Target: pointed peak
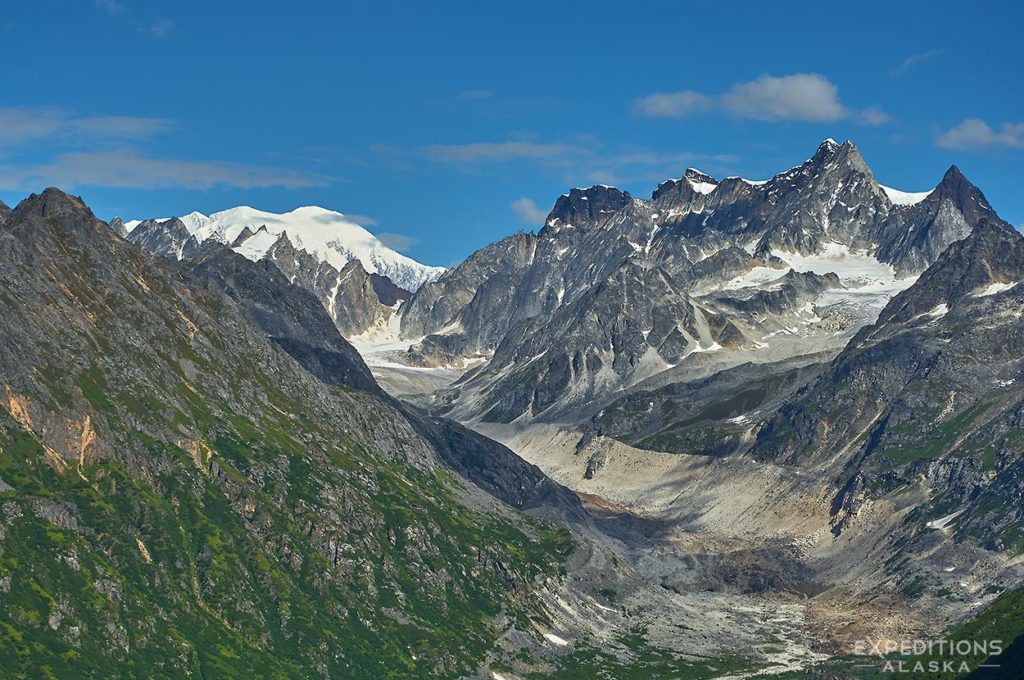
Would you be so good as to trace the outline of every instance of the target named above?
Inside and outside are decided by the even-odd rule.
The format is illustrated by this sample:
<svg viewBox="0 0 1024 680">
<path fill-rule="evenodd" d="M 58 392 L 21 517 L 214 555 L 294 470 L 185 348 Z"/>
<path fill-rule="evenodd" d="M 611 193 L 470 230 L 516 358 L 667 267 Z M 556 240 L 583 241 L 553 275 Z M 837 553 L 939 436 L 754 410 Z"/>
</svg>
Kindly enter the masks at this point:
<svg viewBox="0 0 1024 680">
<path fill-rule="evenodd" d="M 339 275 L 343 276 L 354 273 L 358 274 L 361 277 L 365 277 L 369 275 L 358 258 L 353 258 L 340 270 Z"/>
<path fill-rule="evenodd" d="M 229 246 L 233 249 L 239 247 L 254 235 L 254 233 L 251 228 L 247 224 L 235 238 Z"/>
<path fill-rule="evenodd" d="M 937 193 L 942 193 L 946 195 L 951 193 L 956 194 L 960 193 L 967 188 L 974 188 L 973 185 L 956 165 L 951 165 L 944 174 L 936 189 L 941 190 Z"/>
<path fill-rule="evenodd" d="M 961 170 L 955 164 L 950 166 L 944 175 L 944 180 L 948 178 L 965 178 Z"/>
<path fill-rule="evenodd" d="M 956 165 L 951 165 L 932 194 L 938 201 L 944 198 L 950 199 L 968 218 L 969 223 L 977 224 L 981 217 L 994 216 L 995 214 L 990 205 L 979 188 L 969 181 Z M 972 220 L 970 216 L 976 216 Z"/>
</svg>

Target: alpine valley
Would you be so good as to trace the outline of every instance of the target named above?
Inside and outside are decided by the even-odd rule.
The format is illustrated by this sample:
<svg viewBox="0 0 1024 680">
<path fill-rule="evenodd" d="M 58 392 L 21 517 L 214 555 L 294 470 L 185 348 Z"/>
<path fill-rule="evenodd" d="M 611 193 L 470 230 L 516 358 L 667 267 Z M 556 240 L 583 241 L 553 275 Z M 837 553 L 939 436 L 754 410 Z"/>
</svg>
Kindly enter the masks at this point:
<svg viewBox="0 0 1024 680">
<path fill-rule="evenodd" d="M 50 188 L 0 212 L 0 663 L 9 677 L 639 678 L 882 677 L 886 659 L 864 653 L 894 640 L 999 639 L 1001 649 L 918 657 L 953 664 L 931 676 L 1011 676 L 1024 664 L 1024 290 L 1024 240 L 955 166 L 929 192 L 909 193 L 880 185 L 854 143 L 828 139 L 805 162 L 762 182 L 687 170 L 641 199 L 610 186 L 577 187 L 558 197 L 538 233 L 519 232 L 483 248 L 452 269 L 425 266 L 388 248 L 351 217 L 313 206 L 278 215 L 245 207 L 176 218 L 102 222 L 81 199 Z"/>
</svg>

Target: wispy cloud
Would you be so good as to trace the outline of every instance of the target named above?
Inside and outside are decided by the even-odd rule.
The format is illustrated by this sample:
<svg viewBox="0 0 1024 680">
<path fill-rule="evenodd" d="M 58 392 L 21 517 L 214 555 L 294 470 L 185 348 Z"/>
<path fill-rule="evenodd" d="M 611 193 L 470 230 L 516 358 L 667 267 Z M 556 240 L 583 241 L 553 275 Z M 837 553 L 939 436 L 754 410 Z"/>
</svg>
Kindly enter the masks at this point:
<svg viewBox="0 0 1024 680">
<path fill-rule="evenodd" d="M 680 118 L 707 111 L 714 106 L 714 99 L 707 95 L 692 91 L 682 91 L 678 92 L 659 92 L 636 99 L 631 105 L 631 109 L 634 115 L 645 117 L 665 117 Z"/>
<path fill-rule="evenodd" d="M 462 91 L 457 94 L 457 98 L 462 100 L 477 101 L 494 98 L 495 94 L 493 91 L 485 89 L 471 89 Z"/>
<path fill-rule="evenodd" d="M 139 189 L 172 188 L 207 190 L 212 188 L 226 186 L 244 189 L 277 186 L 288 188 L 298 188 L 327 185 L 327 179 L 310 176 L 288 169 L 245 164 L 160 158 L 142 155 L 132 150 L 68 153 L 59 155 L 51 160 L 37 163 L 0 163 L 0 189 L 11 191 L 35 190 L 43 186 L 59 186 L 68 190 L 80 186 Z"/>
<path fill-rule="evenodd" d="M 968 150 L 1003 146 L 1015 148 L 1024 148 L 1024 123 L 1013 123 L 1005 122 L 1000 125 L 998 129 L 994 129 L 984 120 L 976 118 L 968 118 L 941 134 L 936 140 L 936 145 L 942 148 Z"/>
<path fill-rule="evenodd" d="M 524 197 L 512 202 L 511 206 L 516 216 L 524 225 L 533 227 L 541 225 L 546 217 L 546 212 L 537 206 L 535 202 L 529 198 Z"/>
<path fill-rule="evenodd" d="M 396 233 L 384 232 L 375 235 L 386 246 L 396 251 L 404 253 L 412 247 L 420 242 L 419 238 L 407 235 Z"/>
<path fill-rule="evenodd" d="M 706 164 L 712 172 L 732 165 L 738 158 L 727 154 L 709 154 L 681 151 L 656 151 L 640 147 L 621 145 L 609 146 L 590 135 L 575 135 L 570 142 L 546 142 L 521 132 L 520 138 L 500 141 L 481 141 L 458 144 L 437 144 L 403 149 L 388 145 L 374 145 L 373 152 L 410 170 L 417 159 L 453 166 L 468 172 L 476 172 L 489 167 L 524 165 L 557 174 L 565 182 L 596 182 L 609 184 L 659 179 L 682 172 L 683 168 L 696 164 Z"/>
<path fill-rule="evenodd" d="M 447 145 L 429 145 L 420 148 L 420 153 L 431 160 L 458 163 L 485 161 L 506 161 L 524 159 L 547 159 L 560 158 L 586 152 L 582 147 L 568 144 L 556 143 L 551 144 L 520 141 L 506 141 L 504 142 L 482 142 Z"/>
<path fill-rule="evenodd" d="M 867 125 L 878 126 L 883 125 L 891 121 L 891 116 L 880 107 L 876 106 L 872 106 L 860 112 L 859 117 L 860 122 Z"/>
<path fill-rule="evenodd" d="M 942 50 L 928 50 L 928 51 L 912 54 L 907 57 L 898 65 L 890 70 L 890 77 L 897 77 L 905 74 L 915 67 L 942 54 Z"/>
<path fill-rule="evenodd" d="M 889 120 L 879 107 L 872 107 L 862 112 L 849 109 L 841 101 L 837 86 L 822 75 L 811 73 L 799 73 L 783 76 L 763 75 L 753 80 L 733 84 L 727 92 L 719 94 L 702 93 L 690 90 L 675 92 L 660 92 L 636 99 L 629 106 L 635 116 L 681 118 L 717 110 L 724 111 L 739 118 L 776 122 L 787 121 L 830 122 L 852 117 L 867 124 L 878 125 Z"/>
<path fill-rule="evenodd" d="M 134 27 L 137 32 L 156 38 L 163 38 L 170 34 L 175 28 L 175 21 L 165 17 L 159 17 L 148 19 L 140 18 L 136 12 L 118 0 L 95 0 L 95 7 L 110 16 L 115 17 Z"/>
<path fill-rule="evenodd" d="M 83 116 L 54 107 L 0 107 L 0 146 L 13 146 L 48 139 L 55 139 L 67 141 L 90 141 L 98 139 L 120 139 L 124 140 L 141 139 L 171 130 L 174 122 L 168 119 L 125 116 Z"/>
<path fill-rule="evenodd" d="M 102 10 L 113 16 L 123 13 L 125 10 L 125 6 L 115 0 L 96 0 L 95 5 L 97 8 Z"/>
<path fill-rule="evenodd" d="M 345 217 L 364 227 L 374 227 L 379 225 L 379 222 L 375 219 L 366 215 L 345 213 Z"/>
<path fill-rule="evenodd" d="M 176 25 L 173 20 L 166 18 L 160 18 L 140 27 L 139 30 L 156 38 L 163 38 L 170 34 L 174 29 Z"/>
</svg>

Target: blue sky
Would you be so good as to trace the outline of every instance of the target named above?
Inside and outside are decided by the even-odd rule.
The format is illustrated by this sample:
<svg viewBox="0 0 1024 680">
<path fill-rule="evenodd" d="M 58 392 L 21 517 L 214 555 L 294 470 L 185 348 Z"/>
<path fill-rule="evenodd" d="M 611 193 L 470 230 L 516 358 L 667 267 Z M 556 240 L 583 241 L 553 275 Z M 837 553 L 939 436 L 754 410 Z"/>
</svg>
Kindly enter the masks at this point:
<svg viewBox="0 0 1024 680">
<path fill-rule="evenodd" d="M 277 212 L 312 203 L 365 217 L 370 228 L 420 261 L 446 265 L 519 228 L 535 229 L 557 196 L 572 186 L 609 183 L 647 197 L 658 182 L 694 166 L 713 174 L 763 179 L 805 160 L 824 137 L 855 140 L 881 183 L 908 191 L 929 190 L 953 163 L 980 187 L 1005 219 L 1024 224 L 1024 86 L 1019 48 L 1024 12 L 1017 3 L 907 2 L 811 3 L 543 3 L 235 2 L 96 0 L 37 0 L 5 3 L 0 33 L 0 199 L 12 205 L 29 193 L 54 184 L 83 196 L 101 218 L 163 216 L 249 205 Z"/>
</svg>

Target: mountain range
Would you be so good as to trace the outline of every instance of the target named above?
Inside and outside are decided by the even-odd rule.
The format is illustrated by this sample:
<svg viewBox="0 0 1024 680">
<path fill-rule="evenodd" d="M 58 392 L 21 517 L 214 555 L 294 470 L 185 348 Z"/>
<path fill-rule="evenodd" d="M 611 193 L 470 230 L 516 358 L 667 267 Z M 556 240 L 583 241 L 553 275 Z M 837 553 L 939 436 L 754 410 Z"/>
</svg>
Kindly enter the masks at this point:
<svg viewBox="0 0 1024 680">
<path fill-rule="evenodd" d="M 858 642 L 982 635 L 1002 637 L 1007 653 L 957 656 L 1010 669 L 1021 654 L 1024 571 L 1024 374 L 1024 241 L 955 166 L 929 192 L 906 193 L 879 184 L 854 143 L 825 140 L 807 161 L 766 181 L 716 177 L 692 168 L 640 199 L 612 186 L 578 187 L 558 197 L 539 232 L 510 234 L 447 271 L 406 262 L 340 213 L 305 207 L 279 216 L 246 208 L 160 220 L 103 223 L 78 199 L 51 188 L 0 212 L 0 617 L 0 663 L 17 674 L 326 677 L 751 677 L 862 677 L 878 659 L 851 656 Z"/>
<path fill-rule="evenodd" d="M 761 183 L 732 177 L 720 181 L 694 170 L 658 186 L 649 201 L 605 185 L 574 190 L 558 199 L 538 234 L 517 234 L 481 250 L 437 280 L 422 286 L 402 309 L 400 334 L 412 344 L 407 361 L 425 366 L 453 364 L 472 357 L 486 358 L 486 363 L 462 377 L 440 400 L 459 419 L 509 422 L 518 419 L 569 420 L 606 402 L 610 395 L 648 380 L 704 376 L 743 362 L 775 361 L 813 351 L 838 351 L 864 325 L 871 322 L 894 294 L 906 288 L 950 244 L 965 237 L 984 219 L 1000 221 L 981 193 L 953 166 L 933 191 L 908 198 L 879 186 L 855 145 L 826 140 L 807 162 Z"/>
</svg>

